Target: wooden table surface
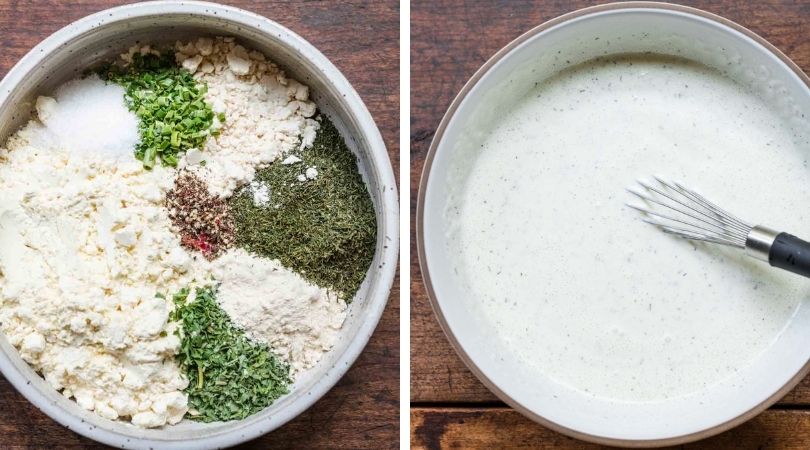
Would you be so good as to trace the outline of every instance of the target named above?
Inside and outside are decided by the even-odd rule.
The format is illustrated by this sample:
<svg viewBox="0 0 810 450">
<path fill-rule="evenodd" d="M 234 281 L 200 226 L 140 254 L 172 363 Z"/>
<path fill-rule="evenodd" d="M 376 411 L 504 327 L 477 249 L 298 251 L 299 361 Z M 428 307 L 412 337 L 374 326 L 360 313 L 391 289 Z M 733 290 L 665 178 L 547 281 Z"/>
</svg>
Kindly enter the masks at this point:
<svg viewBox="0 0 810 450">
<path fill-rule="evenodd" d="M 441 118 L 454 97 L 475 71 L 500 48 L 532 27 L 561 14 L 601 2 L 579 0 L 571 1 L 420 1 L 412 2 L 411 11 L 411 307 L 411 441 L 414 448 L 540 448 L 551 449 L 600 448 L 561 435 L 535 424 L 504 405 L 469 372 L 447 342 L 429 306 L 418 265 L 413 222 L 415 213 L 418 184 L 428 147 Z M 806 71 L 810 73 L 810 1 L 787 1 L 701 0 L 682 2 L 724 16 L 758 33 L 783 51 Z M 689 449 L 702 448 L 810 448 L 810 379 L 805 379 L 802 383 L 772 408 L 750 422 L 716 437 L 684 447 Z"/>
<path fill-rule="evenodd" d="M 366 103 L 383 135 L 394 167 L 394 174 L 399 174 L 399 7 L 396 1 L 259 1 L 242 0 L 223 2 L 261 14 L 282 24 L 305 38 L 322 52 L 342 71 Z M 399 441 L 399 285 L 397 280 L 383 317 L 364 352 L 342 380 L 308 411 L 276 431 L 238 448 L 366 448 L 370 449 L 397 448 Z M 0 76 L 4 75 L 28 51 L 41 40 L 72 21 L 94 12 L 126 2 L 97 0 L 61 1 L 32 1 L 0 0 Z M 34 407 L 0 375 L 0 449 L 21 448 L 98 449 L 107 447 L 65 429 Z"/>
</svg>

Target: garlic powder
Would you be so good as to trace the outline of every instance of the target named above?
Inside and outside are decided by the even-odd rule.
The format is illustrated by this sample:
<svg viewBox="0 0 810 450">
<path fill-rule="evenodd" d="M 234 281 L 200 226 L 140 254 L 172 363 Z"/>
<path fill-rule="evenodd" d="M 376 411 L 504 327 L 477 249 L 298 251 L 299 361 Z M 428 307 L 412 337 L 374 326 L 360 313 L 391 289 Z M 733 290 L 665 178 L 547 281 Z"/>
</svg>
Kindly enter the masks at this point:
<svg viewBox="0 0 810 450">
<path fill-rule="evenodd" d="M 212 270 L 215 278 L 221 282 L 217 297 L 222 307 L 235 323 L 243 329 L 251 339 L 270 345 L 276 354 L 288 361 L 294 374 L 313 367 L 336 342 L 347 313 L 347 304 L 324 289 L 310 283 L 294 272 L 282 266 L 278 261 L 255 256 L 242 249 L 232 249 L 213 262 Z"/>
</svg>

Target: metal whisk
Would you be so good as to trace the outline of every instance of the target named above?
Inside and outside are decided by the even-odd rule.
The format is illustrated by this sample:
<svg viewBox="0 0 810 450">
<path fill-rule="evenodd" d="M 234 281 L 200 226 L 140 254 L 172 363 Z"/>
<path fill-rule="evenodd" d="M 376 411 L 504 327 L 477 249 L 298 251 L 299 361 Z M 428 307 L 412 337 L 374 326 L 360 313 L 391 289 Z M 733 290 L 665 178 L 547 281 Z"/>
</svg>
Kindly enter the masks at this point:
<svg viewBox="0 0 810 450">
<path fill-rule="evenodd" d="M 682 238 L 736 247 L 744 250 L 748 256 L 767 262 L 771 265 L 810 278 L 810 243 L 784 232 L 778 232 L 764 226 L 749 224 L 711 202 L 701 195 L 677 182 L 670 182 L 656 176 L 654 183 L 638 180 L 639 188 L 627 188 L 629 192 L 643 201 L 644 206 L 627 202 L 627 206 L 637 210 L 644 214 L 644 221 L 653 225 L 665 232 Z"/>
</svg>

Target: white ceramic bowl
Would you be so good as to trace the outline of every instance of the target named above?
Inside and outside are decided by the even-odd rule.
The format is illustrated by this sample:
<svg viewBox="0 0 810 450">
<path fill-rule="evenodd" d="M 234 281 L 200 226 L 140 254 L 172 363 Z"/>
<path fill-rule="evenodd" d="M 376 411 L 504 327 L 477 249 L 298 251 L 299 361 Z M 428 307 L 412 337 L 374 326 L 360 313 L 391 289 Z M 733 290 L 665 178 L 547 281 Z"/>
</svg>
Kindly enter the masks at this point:
<svg viewBox="0 0 810 450">
<path fill-rule="evenodd" d="M 500 346 L 490 324 L 477 318 L 467 306 L 463 288 L 450 273 L 451 262 L 445 241 L 449 186 L 456 182 L 449 171 L 454 158 L 463 158 L 464 149 L 476 148 L 484 138 L 481 131 L 500 106 L 513 104 L 535 83 L 568 66 L 606 54 L 646 52 L 680 56 L 712 66 L 756 90 L 798 129 L 808 129 L 806 117 L 810 118 L 810 80 L 793 62 L 762 38 L 728 20 L 694 9 L 662 3 L 633 2 L 592 7 L 559 17 L 524 34 L 493 56 L 466 84 L 442 120 L 428 154 L 420 186 L 417 213 L 417 233 L 421 268 L 435 314 L 453 346 L 476 376 L 501 399 L 530 418 L 557 431 L 588 441 L 625 446 L 657 446 L 688 442 L 715 434 L 748 420 L 779 399 L 808 373 L 810 353 L 810 307 L 803 303 L 776 343 L 744 370 L 697 395 L 653 403 L 619 403 L 588 396 L 545 379 L 533 378 L 522 362 Z"/>
<path fill-rule="evenodd" d="M 187 421 L 160 429 L 143 430 L 123 423 L 110 421 L 78 407 L 76 403 L 61 396 L 28 366 L 0 332 L 0 371 L 30 401 L 59 423 L 83 435 L 116 447 L 139 449 L 198 449 L 230 446 L 257 437 L 284 424 L 313 404 L 341 378 L 362 351 L 375 328 L 386 305 L 396 268 L 398 249 L 398 196 L 390 161 L 382 138 L 365 105 L 346 79 L 330 61 L 303 38 L 267 18 L 235 8 L 209 3 L 189 1 L 140 3 L 106 10 L 80 20 L 58 31 L 30 51 L 0 82 L 0 141 L 5 142 L 6 138 L 29 119 L 37 95 L 50 92 L 61 83 L 78 75 L 93 64 L 112 59 L 135 43 L 168 43 L 201 35 L 232 35 L 245 45 L 263 52 L 287 71 L 290 76 L 309 86 L 317 106 L 332 119 L 356 155 L 372 196 L 377 215 L 378 237 L 374 260 L 363 284 L 351 306 L 339 340 L 314 369 L 295 383 L 291 392 L 260 413 L 240 421 L 206 424 Z"/>
</svg>

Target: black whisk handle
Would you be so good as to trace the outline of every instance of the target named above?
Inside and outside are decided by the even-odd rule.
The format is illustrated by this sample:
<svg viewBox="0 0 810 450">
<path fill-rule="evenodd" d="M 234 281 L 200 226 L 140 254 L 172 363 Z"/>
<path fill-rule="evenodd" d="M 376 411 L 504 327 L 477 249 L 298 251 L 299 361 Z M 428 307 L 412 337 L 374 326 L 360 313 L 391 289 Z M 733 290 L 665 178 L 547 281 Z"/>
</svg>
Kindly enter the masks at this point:
<svg viewBox="0 0 810 450">
<path fill-rule="evenodd" d="M 777 235 L 770 249 L 769 256 L 769 262 L 771 266 L 776 267 L 810 278 L 810 243 L 788 233 L 782 232 Z"/>
</svg>

